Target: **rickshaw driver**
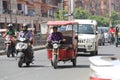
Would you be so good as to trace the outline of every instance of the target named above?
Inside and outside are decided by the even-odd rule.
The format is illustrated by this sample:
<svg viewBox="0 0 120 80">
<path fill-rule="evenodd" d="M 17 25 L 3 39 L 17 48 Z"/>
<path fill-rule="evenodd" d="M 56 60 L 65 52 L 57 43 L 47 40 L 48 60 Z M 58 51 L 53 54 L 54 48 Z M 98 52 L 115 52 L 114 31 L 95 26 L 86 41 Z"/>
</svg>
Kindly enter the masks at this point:
<svg viewBox="0 0 120 80">
<path fill-rule="evenodd" d="M 48 36 L 47 43 L 48 41 L 47 47 L 51 47 L 50 42 L 53 41 L 58 41 L 62 40 L 64 42 L 67 40 L 63 38 L 63 35 L 60 31 L 59 33 L 56 26 L 53 27 L 53 32 Z"/>
</svg>

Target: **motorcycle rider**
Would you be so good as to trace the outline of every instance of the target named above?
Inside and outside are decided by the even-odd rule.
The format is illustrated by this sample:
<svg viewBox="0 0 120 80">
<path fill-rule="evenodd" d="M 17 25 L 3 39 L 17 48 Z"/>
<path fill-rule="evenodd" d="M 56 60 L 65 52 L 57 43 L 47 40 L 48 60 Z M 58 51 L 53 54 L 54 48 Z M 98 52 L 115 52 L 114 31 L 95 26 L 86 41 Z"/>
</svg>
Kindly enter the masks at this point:
<svg viewBox="0 0 120 80">
<path fill-rule="evenodd" d="M 114 38 L 115 30 L 113 26 L 112 25 L 108 31 L 109 36 L 111 44 L 112 43 L 114 42 Z"/>
<path fill-rule="evenodd" d="M 51 49 L 52 45 L 50 45 L 50 42 L 53 41 L 57 41 L 62 40 L 64 43 L 66 40 L 65 38 L 64 40 L 62 33 L 60 32 L 58 32 L 57 27 L 58 26 L 54 26 L 53 28 L 53 32 L 49 35 L 47 40 L 48 44 L 47 42 L 47 47 L 50 47 Z"/>
<path fill-rule="evenodd" d="M 17 36 L 17 31 L 13 28 L 13 24 L 8 24 L 7 27 L 7 29 L 4 35 L 3 34 L 3 38 L 7 36 L 7 35 L 11 35 L 16 38 Z"/>
<path fill-rule="evenodd" d="M 115 33 L 115 29 L 113 27 L 112 25 L 108 31 L 109 35 L 111 33 Z"/>
<path fill-rule="evenodd" d="M 30 51 L 28 52 L 29 54 L 30 59 L 33 59 L 33 55 L 34 53 L 32 47 L 33 41 L 33 37 L 32 32 L 28 30 L 28 26 L 30 25 L 26 24 L 23 24 L 22 27 L 22 32 L 21 30 L 18 34 L 18 38 L 23 37 L 27 38 L 27 40 L 28 38 L 30 42 L 29 45 L 28 49 L 29 48 L 28 50 Z"/>
<path fill-rule="evenodd" d="M 16 43 L 15 39 L 17 36 L 17 32 L 13 27 L 13 23 L 12 25 L 11 23 L 7 25 L 7 29 L 4 35 L 3 36 L 4 39 L 7 35 L 9 35 L 13 36 L 12 42 L 13 42 L 15 48 Z M 15 53 L 15 50 L 14 51 Z"/>
</svg>

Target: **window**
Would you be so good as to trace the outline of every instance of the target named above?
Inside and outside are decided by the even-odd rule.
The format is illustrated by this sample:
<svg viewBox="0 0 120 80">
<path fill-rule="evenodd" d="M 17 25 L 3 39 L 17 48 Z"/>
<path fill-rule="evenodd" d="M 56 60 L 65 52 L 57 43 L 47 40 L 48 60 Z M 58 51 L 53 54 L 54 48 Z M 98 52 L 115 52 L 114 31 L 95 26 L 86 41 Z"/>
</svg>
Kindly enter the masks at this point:
<svg viewBox="0 0 120 80">
<path fill-rule="evenodd" d="M 21 4 L 17 4 L 18 10 L 22 10 L 22 5 Z"/>
<path fill-rule="evenodd" d="M 40 0 L 44 3 L 46 3 L 46 0 Z"/>
<path fill-rule="evenodd" d="M 3 1 L 3 9 L 6 10 L 8 9 L 7 1 Z"/>
<path fill-rule="evenodd" d="M 78 33 L 83 34 L 94 34 L 93 25 L 87 24 L 80 24 L 78 29 Z"/>
</svg>

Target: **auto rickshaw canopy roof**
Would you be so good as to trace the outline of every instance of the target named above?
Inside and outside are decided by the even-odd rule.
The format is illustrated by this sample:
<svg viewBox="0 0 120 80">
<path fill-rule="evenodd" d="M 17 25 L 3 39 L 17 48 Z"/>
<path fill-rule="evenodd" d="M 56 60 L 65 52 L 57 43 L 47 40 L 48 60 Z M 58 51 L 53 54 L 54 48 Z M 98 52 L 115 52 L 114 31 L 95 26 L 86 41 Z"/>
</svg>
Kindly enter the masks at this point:
<svg viewBox="0 0 120 80">
<path fill-rule="evenodd" d="M 47 24 L 49 26 L 59 26 L 64 25 L 62 26 L 67 25 L 78 24 L 78 22 L 72 21 L 48 21 Z"/>
</svg>

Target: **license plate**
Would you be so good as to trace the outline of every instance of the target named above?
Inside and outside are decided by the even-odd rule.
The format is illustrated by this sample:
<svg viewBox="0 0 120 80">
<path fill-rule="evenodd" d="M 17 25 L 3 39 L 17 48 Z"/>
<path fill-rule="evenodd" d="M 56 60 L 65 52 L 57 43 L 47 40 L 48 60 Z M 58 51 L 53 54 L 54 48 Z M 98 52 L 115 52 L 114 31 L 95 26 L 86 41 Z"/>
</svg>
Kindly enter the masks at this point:
<svg viewBox="0 0 120 80">
<path fill-rule="evenodd" d="M 91 48 L 91 46 L 88 46 L 88 50 L 92 49 Z"/>
<path fill-rule="evenodd" d="M 78 48 L 85 48 L 84 45 L 79 45 Z"/>
</svg>

